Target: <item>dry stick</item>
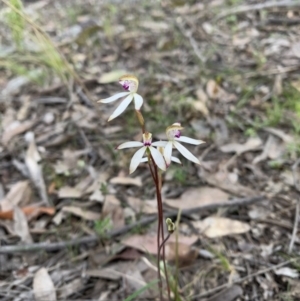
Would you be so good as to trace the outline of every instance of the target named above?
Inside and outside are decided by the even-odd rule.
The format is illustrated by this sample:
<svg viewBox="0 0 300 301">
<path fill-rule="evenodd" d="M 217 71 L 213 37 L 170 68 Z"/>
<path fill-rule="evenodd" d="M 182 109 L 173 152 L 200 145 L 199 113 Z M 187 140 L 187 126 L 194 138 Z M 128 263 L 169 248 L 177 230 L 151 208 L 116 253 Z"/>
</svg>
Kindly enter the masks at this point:
<svg viewBox="0 0 300 301">
<path fill-rule="evenodd" d="M 93 244 L 97 243 L 101 239 L 97 236 L 89 236 L 67 241 L 58 242 L 52 243 L 36 243 L 24 245 L 0 246 L 0 254 L 6 254 L 22 252 L 27 252 L 43 250 L 46 251 L 54 251 L 62 249 L 73 246 L 77 246 L 81 244 Z M 243 206 L 255 203 L 261 201 L 266 198 L 263 196 L 256 196 L 247 198 L 235 199 L 231 201 L 221 202 L 212 204 L 208 204 L 201 206 L 193 208 L 182 210 L 182 215 L 189 215 L 192 213 L 196 213 L 200 211 L 217 209 L 218 208 L 225 208 L 235 206 Z M 107 238 L 111 238 L 127 233 L 137 226 L 144 226 L 156 220 L 156 214 L 145 218 L 139 221 L 118 229 L 113 230 L 108 232 L 106 235 Z M 165 217 L 173 218 L 177 216 L 177 211 L 166 212 Z"/>
<path fill-rule="evenodd" d="M 297 200 L 296 208 L 295 213 L 295 217 L 293 230 L 291 240 L 289 246 L 288 253 L 290 254 L 292 252 L 295 241 L 298 228 L 299 218 L 299 209 L 300 205 L 299 204 L 299 200 Z"/>
<path fill-rule="evenodd" d="M 294 223 L 291 240 L 289 246 L 288 253 L 291 253 L 294 245 L 297 233 L 299 220 L 299 214 L 300 208 L 299 199 L 297 199 L 295 214 L 295 218 Z M 300 187 L 298 178 L 296 173 L 297 171 L 297 169 L 300 163 L 300 159 L 299 159 L 293 164 L 292 168 L 294 185 L 296 190 L 299 192 L 300 192 Z"/>
<path fill-rule="evenodd" d="M 254 77 L 261 76 L 267 76 L 272 75 L 281 74 L 289 72 L 297 71 L 300 67 L 299 65 L 295 65 L 293 66 L 284 67 L 276 68 L 271 68 L 268 70 L 260 72 L 255 71 L 253 72 L 247 72 L 240 76 L 237 77 L 247 79 Z"/>
<path fill-rule="evenodd" d="M 298 1 L 280 1 L 282 2 L 274 1 L 269 1 L 271 2 L 267 2 L 250 5 L 244 5 L 225 10 L 221 13 L 217 15 L 214 21 L 221 19 L 233 14 L 238 14 L 247 12 L 252 11 L 256 11 L 268 8 L 279 7 L 287 7 L 300 6 L 300 2 Z"/>
<path fill-rule="evenodd" d="M 200 300 L 200 298 L 205 297 L 214 293 L 222 289 L 229 287 L 233 284 L 240 283 L 247 280 L 252 279 L 250 278 L 255 277 L 273 270 L 277 269 L 290 263 L 297 260 L 298 259 L 294 258 L 281 263 L 256 272 L 252 274 L 246 276 L 242 278 L 235 280 L 233 280 L 230 284 L 226 283 L 200 294 L 192 296 L 191 299 L 196 299 Z"/>
</svg>

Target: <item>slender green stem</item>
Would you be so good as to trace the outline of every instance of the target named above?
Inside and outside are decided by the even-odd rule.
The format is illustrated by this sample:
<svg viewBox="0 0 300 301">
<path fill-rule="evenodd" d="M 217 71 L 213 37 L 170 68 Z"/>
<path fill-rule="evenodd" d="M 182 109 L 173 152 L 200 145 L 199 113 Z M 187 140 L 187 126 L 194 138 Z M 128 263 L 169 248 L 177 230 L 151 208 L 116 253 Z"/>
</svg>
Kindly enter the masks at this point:
<svg viewBox="0 0 300 301">
<path fill-rule="evenodd" d="M 171 293 L 169 281 L 168 273 L 166 265 L 164 249 L 165 249 L 165 245 L 168 239 L 170 238 L 171 234 L 172 233 L 168 233 L 167 237 L 164 239 L 160 246 L 159 251 L 160 253 L 162 248 L 163 250 L 163 257 L 164 269 L 166 282 L 167 286 L 168 294 L 168 300 L 171 301 Z"/>
<path fill-rule="evenodd" d="M 176 244 L 175 251 L 176 264 L 175 279 L 175 283 L 178 284 L 179 274 L 179 264 L 178 247 L 178 238 L 179 232 L 178 232 L 181 215 L 181 210 L 180 208 L 177 215 L 176 224 L 175 222 L 176 226 L 175 232 L 176 230 L 175 236 L 176 234 L 176 239 L 175 246 Z M 179 297 L 178 287 L 179 286 L 175 285 L 175 300 L 180 300 Z"/>
</svg>

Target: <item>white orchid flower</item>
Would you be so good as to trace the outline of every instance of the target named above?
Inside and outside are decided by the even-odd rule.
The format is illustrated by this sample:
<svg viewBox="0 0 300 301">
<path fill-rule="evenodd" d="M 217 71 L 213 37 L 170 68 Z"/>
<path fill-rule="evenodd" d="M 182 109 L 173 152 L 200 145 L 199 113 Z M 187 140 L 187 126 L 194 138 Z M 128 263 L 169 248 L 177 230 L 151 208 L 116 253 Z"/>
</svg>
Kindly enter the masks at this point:
<svg viewBox="0 0 300 301">
<path fill-rule="evenodd" d="M 172 158 L 172 151 L 173 147 L 177 149 L 184 157 L 193 162 L 200 165 L 200 161 L 186 148 L 179 142 L 183 142 L 195 145 L 199 145 L 206 142 L 199 140 L 193 139 L 185 136 L 181 136 L 181 131 L 183 128 L 180 123 L 174 123 L 166 129 L 166 133 L 168 140 L 169 141 L 165 144 L 164 151 L 164 157 L 168 166 L 173 161 Z"/>
<path fill-rule="evenodd" d="M 118 116 L 123 113 L 128 106 L 132 101 L 134 98 L 135 110 L 139 111 L 142 106 L 143 102 L 143 100 L 142 96 L 136 93 L 138 88 L 139 81 L 138 80 L 135 76 L 131 75 L 123 75 L 119 80 L 119 82 L 127 92 L 124 92 L 118 93 L 108 98 L 99 100 L 98 102 L 105 103 L 109 103 L 113 102 L 122 97 L 125 97 L 121 103 L 109 118 L 108 121 L 110 121 Z"/>
<path fill-rule="evenodd" d="M 181 161 L 176 157 L 172 156 L 171 157 L 171 161 L 175 162 L 182 165 Z M 159 152 L 163 155 L 164 151 L 164 148 L 162 146 L 158 146 L 157 148 Z M 148 162 L 148 157 L 145 157 L 141 159 L 141 162 Z M 163 141 L 161 141 L 162 145 L 164 145 L 165 146 L 167 142 Z"/>
<path fill-rule="evenodd" d="M 159 141 L 152 143 L 152 134 L 146 131 L 143 135 L 143 142 L 132 141 L 123 143 L 117 147 L 117 149 L 121 149 L 135 147 L 142 147 L 137 151 L 136 151 L 131 160 L 129 171 L 130 174 L 133 173 L 141 162 L 147 162 L 143 160 L 143 155 L 144 155 L 146 151 L 150 151 L 151 155 L 157 166 L 161 169 L 165 171 L 166 169 L 166 164 L 164 159 L 162 155 L 154 146 L 161 146 L 165 145 L 165 142 Z"/>
</svg>

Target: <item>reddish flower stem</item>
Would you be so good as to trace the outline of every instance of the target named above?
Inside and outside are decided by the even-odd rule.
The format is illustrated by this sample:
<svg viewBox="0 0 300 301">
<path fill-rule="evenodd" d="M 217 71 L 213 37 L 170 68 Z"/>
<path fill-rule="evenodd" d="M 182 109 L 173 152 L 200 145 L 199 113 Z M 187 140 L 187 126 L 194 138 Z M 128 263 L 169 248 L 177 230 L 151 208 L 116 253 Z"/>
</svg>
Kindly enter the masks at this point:
<svg viewBox="0 0 300 301">
<path fill-rule="evenodd" d="M 152 157 L 150 152 L 147 152 L 148 158 L 148 163 L 151 174 L 156 188 L 156 192 L 158 212 L 158 218 L 157 241 L 157 266 L 158 278 L 159 282 L 158 282 L 160 298 L 160 301 L 163 301 L 163 289 L 161 273 L 160 266 L 161 253 L 161 249 L 163 250 L 162 255 L 166 280 L 167 287 L 168 291 L 168 297 L 169 301 L 171 300 L 170 295 L 170 288 L 167 269 L 165 259 L 165 243 L 170 236 L 169 234 L 165 240 L 164 237 L 163 214 L 163 209 L 161 193 L 162 182 L 161 175 L 156 164 Z M 140 111 L 136 111 L 137 118 L 141 126 L 143 134 L 146 132 L 144 119 L 142 114 Z M 153 169 L 151 165 L 151 161 L 153 165 Z M 162 243 L 160 242 L 162 238 Z"/>
<path fill-rule="evenodd" d="M 162 182 L 161 175 L 155 163 L 152 158 L 153 165 L 157 180 L 155 184 L 156 188 L 156 192 L 158 208 L 158 230 L 157 234 L 159 235 L 159 232 L 161 232 L 162 243 L 158 245 L 158 255 L 160 258 L 161 252 L 161 247 L 162 249 L 162 257 L 164 266 L 164 270 L 165 274 L 169 301 L 171 300 L 170 297 L 170 288 L 167 269 L 166 265 L 165 256 L 165 247 L 164 230 L 163 209 L 161 192 Z"/>
</svg>

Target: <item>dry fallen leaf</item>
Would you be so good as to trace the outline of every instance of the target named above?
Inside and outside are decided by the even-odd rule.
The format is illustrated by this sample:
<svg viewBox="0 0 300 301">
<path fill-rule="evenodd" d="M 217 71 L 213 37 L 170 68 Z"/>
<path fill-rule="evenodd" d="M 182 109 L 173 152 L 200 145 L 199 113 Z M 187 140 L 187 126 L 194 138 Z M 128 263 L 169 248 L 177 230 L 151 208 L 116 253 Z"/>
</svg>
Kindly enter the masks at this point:
<svg viewBox="0 0 300 301">
<path fill-rule="evenodd" d="M 148 29 L 146 30 L 151 30 L 155 32 L 159 32 L 160 33 L 169 29 L 169 24 L 166 22 L 148 21 L 142 21 L 139 25 L 143 28 Z"/>
<path fill-rule="evenodd" d="M 157 239 L 156 235 L 148 234 L 144 235 L 133 235 L 122 240 L 122 243 L 125 245 L 147 253 L 153 254 L 157 254 Z M 194 235 L 188 236 L 179 235 L 178 240 L 179 243 L 185 245 L 190 246 L 195 243 L 198 239 L 198 237 Z M 172 243 L 176 242 L 176 238 L 174 234 L 169 238 L 168 243 Z"/>
<path fill-rule="evenodd" d="M 284 152 L 286 147 L 284 142 L 280 142 L 278 138 L 272 135 L 269 135 L 269 136 L 261 154 L 255 157 L 253 161 L 253 164 L 256 164 L 268 158 L 273 159 L 271 160 L 279 158 Z"/>
<path fill-rule="evenodd" d="M 206 172 L 203 168 L 199 168 L 199 176 L 203 179 L 209 184 L 220 188 L 225 191 L 237 196 L 248 197 L 257 195 L 256 191 L 237 182 L 233 183 L 230 174 L 226 169 L 221 166 L 220 166 L 218 171 L 215 173 Z"/>
<path fill-rule="evenodd" d="M 207 107 L 208 99 L 207 95 L 206 94 L 203 90 L 204 89 L 199 88 L 196 92 L 197 98 L 197 100 L 192 102 L 193 105 L 196 110 L 200 112 L 205 116 L 207 116 L 209 115 L 209 111 Z"/>
<path fill-rule="evenodd" d="M 236 300 L 237 297 L 242 296 L 243 292 L 243 289 L 238 285 L 233 285 L 227 288 L 226 288 L 220 292 L 213 296 L 208 299 L 202 301 L 232 301 Z"/>
<path fill-rule="evenodd" d="M 30 96 L 26 95 L 21 97 L 22 105 L 18 111 L 17 116 L 17 120 L 22 121 L 26 119 L 27 119 L 28 115 L 29 115 L 30 109 L 32 102 Z"/>
<path fill-rule="evenodd" d="M 85 271 L 85 275 L 92 277 L 99 278 L 101 278 L 115 281 L 120 279 L 122 275 L 113 269 L 109 267 L 108 268 L 96 269 L 89 270 Z"/>
<path fill-rule="evenodd" d="M 217 188 L 213 188 L 208 186 L 206 187 L 196 188 L 192 188 L 188 189 L 183 193 L 179 199 L 167 199 L 163 201 L 170 206 L 175 208 L 186 209 L 194 208 L 200 206 L 214 203 L 218 202 L 227 201 L 229 197 L 229 195 L 223 191 Z"/>
<path fill-rule="evenodd" d="M 55 208 L 53 207 L 41 207 L 30 206 L 26 207 L 20 208 L 25 215 L 28 216 L 37 216 L 41 214 L 54 215 L 55 213 Z M 10 211 L 0 211 L 0 219 L 7 219 L 12 220 L 13 218 L 13 210 L 8 210 Z"/>
<path fill-rule="evenodd" d="M 64 186 L 65 187 L 61 187 L 58 192 L 58 197 L 61 198 L 81 198 L 82 194 L 82 192 L 74 187 Z"/>
<path fill-rule="evenodd" d="M 27 243 L 32 243 L 33 241 L 31 235 L 29 231 L 28 223 L 25 215 L 20 208 L 16 206 L 14 209 L 13 217 L 14 221 L 14 230 L 16 234 L 20 237 L 22 242 Z"/>
<path fill-rule="evenodd" d="M 77 278 L 59 288 L 58 293 L 58 297 L 63 300 L 64 300 L 74 293 L 79 291 L 83 288 L 84 284 L 82 280 L 83 279 Z"/>
<path fill-rule="evenodd" d="M 47 268 L 40 268 L 35 274 L 33 280 L 33 294 L 34 292 L 35 301 L 55 301 L 57 300 L 55 288 L 53 282 L 46 269 Z"/>
<path fill-rule="evenodd" d="M 225 102 L 229 102 L 236 101 L 237 98 L 236 95 L 228 93 L 215 82 L 217 81 L 211 80 L 210 79 L 207 83 L 206 88 L 206 92 L 209 98 L 215 100 L 219 100 Z"/>
<path fill-rule="evenodd" d="M 79 168 L 78 161 L 79 163 L 79 157 L 88 153 L 91 150 L 87 149 L 79 150 L 75 151 L 68 149 L 64 149 L 63 152 L 63 159 L 57 161 L 54 167 L 57 174 L 62 174 L 77 173 Z"/>
<path fill-rule="evenodd" d="M 119 78 L 125 74 L 126 74 L 126 71 L 124 70 L 115 70 L 110 72 L 102 74 L 98 81 L 98 83 L 103 84 L 113 83 L 118 82 Z"/>
<path fill-rule="evenodd" d="M 15 122 L 5 129 L 5 130 L 2 136 L 2 144 L 6 147 L 13 137 L 22 133 L 23 133 L 32 127 L 36 122 L 35 120 L 33 121 L 25 121 L 21 123 L 18 121 Z"/>
<path fill-rule="evenodd" d="M 29 184 L 29 181 L 20 181 L 12 185 L 12 186 L 6 196 L 1 200 L 0 201 L 0 207 L 1 211 L 8 211 L 13 210 L 14 206 L 23 206 L 29 203 L 31 199 L 32 193 L 32 191 Z"/>
<path fill-rule="evenodd" d="M 250 137 L 244 144 L 234 143 L 227 144 L 220 147 L 220 150 L 225 153 L 231 153 L 231 152 L 235 153 L 239 155 L 245 152 L 259 149 L 260 148 L 262 144 L 262 140 L 258 137 Z"/>
<path fill-rule="evenodd" d="M 299 278 L 299 274 L 297 270 L 298 269 L 294 269 L 287 267 L 284 267 L 280 268 L 274 271 L 276 275 L 284 276 L 292 278 L 296 278 L 297 279 Z"/>
<path fill-rule="evenodd" d="M 286 143 L 291 143 L 295 141 L 295 138 L 292 136 L 279 129 L 270 127 L 266 127 L 262 129 L 280 138 Z"/>
<path fill-rule="evenodd" d="M 191 248 L 191 246 L 186 244 L 184 244 L 179 241 L 177 245 L 176 242 L 167 242 L 165 248 L 166 261 L 167 260 L 173 262 L 178 262 L 179 267 L 188 266 L 192 264 L 196 259 L 198 257 L 198 253 L 196 249 Z"/>
<path fill-rule="evenodd" d="M 133 178 L 129 177 L 124 177 L 118 176 L 120 177 L 115 177 L 109 180 L 111 181 L 108 181 L 112 184 L 127 185 L 132 185 L 140 187 L 142 186 L 142 181 L 140 177 Z"/>
<path fill-rule="evenodd" d="M 119 228 L 124 226 L 125 224 L 124 210 L 121 206 L 120 201 L 113 195 L 106 195 L 104 205 L 103 205 L 101 217 L 103 218 L 106 217 L 110 217 L 111 221 L 112 221 L 113 229 Z"/>
<path fill-rule="evenodd" d="M 208 217 L 201 221 L 196 221 L 192 222 L 193 226 L 197 229 L 199 229 L 199 233 L 201 233 L 205 235 L 210 238 L 219 237 L 229 235 L 240 234 L 248 232 L 250 229 L 250 225 L 246 223 L 222 217 L 212 216 Z"/>
<path fill-rule="evenodd" d="M 127 201 L 130 207 L 137 213 L 141 213 L 141 212 L 149 214 L 157 213 L 157 201 L 155 200 L 148 200 L 144 201 L 139 198 L 132 197 L 128 196 L 127 199 Z"/>
<path fill-rule="evenodd" d="M 86 210 L 78 207 L 72 206 L 66 206 L 62 208 L 62 211 L 65 212 L 73 214 L 86 220 L 99 220 L 101 216 L 100 213 L 98 213 L 91 211 Z"/>
<path fill-rule="evenodd" d="M 38 163 L 40 160 L 40 156 L 35 143 L 34 134 L 33 132 L 29 132 L 28 134 L 27 132 L 26 138 L 29 143 L 28 148 L 26 153 L 25 162 L 29 172 L 30 176 L 31 179 L 38 190 L 41 198 L 47 205 L 48 203 L 48 197 L 46 187 L 43 176 L 41 167 Z"/>
</svg>

